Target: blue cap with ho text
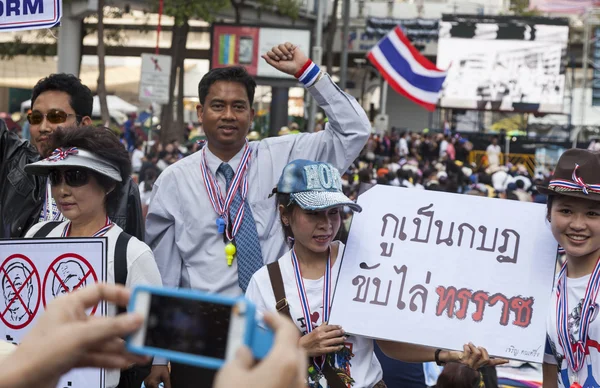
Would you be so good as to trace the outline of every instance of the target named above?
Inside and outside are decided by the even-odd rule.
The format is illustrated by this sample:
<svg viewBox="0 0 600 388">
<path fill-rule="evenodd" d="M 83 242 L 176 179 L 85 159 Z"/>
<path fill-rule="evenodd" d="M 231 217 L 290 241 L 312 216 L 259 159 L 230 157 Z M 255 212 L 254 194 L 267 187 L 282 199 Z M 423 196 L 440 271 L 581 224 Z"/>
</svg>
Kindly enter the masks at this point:
<svg viewBox="0 0 600 388">
<path fill-rule="evenodd" d="M 323 210 L 334 207 L 347 206 L 353 210 L 359 212 L 363 209 L 360 206 L 343 194 L 342 187 L 341 178 L 338 170 L 328 163 L 298 159 L 287 164 L 284 168 L 277 187 L 277 192 L 290 194 L 291 200 L 303 209 L 308 210 Z"/>
</svg>

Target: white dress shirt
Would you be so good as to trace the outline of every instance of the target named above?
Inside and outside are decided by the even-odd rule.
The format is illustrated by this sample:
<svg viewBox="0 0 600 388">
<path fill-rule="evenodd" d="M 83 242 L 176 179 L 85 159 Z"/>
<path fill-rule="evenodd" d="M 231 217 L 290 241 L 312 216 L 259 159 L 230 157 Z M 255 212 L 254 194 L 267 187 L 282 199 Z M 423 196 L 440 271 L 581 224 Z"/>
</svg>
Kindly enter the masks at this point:
<svg viewBox="0 0 600 388">
<path fill-rule="evenodd" d="M 235 297 L 243 294 L 238 284 L 237 259 L 228 267 L 224 249 L 223 235 L 217 233 L 217 215 L 212 206 L 205 188 L 200 168 L 203 150 L 181 160 L 167 168 L 155 182 L 149 207 L 146 224 L 146 241 L 153 250 L 164 286 L 191 288 Z M 353 97 L 340 90 L 327 75 L 315 84 L 308 89 L 329 119 L 324 131 L 277 137 L 249 143 L 252 150 L 248 174 L 249 188 L 247 198 L 254 217 L 265 264 L 275 261 L 285 253 L 287 249 L 276 206 L 276 195 L 271 195 L 286 164 L 294 159 L 307 159 L 329 162 L 341 171 L 345 171 L 358 155 L 367 141 L 371 128 L 369 121 L 364 111 Z M 217 179 L 223 193 L 225 189 L 224 177 L 215 173 L 222 161 L 206 148 L 207 168 Z M 240 162 L 243 149 L 228 162 L 235 172 Z"/>
</svg>

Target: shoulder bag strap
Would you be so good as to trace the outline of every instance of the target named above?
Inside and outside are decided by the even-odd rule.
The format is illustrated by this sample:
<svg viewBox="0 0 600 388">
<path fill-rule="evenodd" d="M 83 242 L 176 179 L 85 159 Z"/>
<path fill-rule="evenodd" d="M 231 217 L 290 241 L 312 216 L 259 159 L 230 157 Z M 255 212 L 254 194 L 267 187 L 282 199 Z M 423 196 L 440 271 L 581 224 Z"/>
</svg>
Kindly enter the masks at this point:
<svg viewBox="0 0 600 388">
<path fill-rule="evenodd" d="M 285 315 L 293 320 L 290 313 L 289 306 L 286 296 L 279 262 L 275 260 L 275 262 L 268 264 L 267 267 L 272 287 L 276 302 L 276 306 L 277 311 Z"/>
<path fill-rule="evenodd" d="M 120 284 L 125 286 L 127 278 L 128 273 L 127 264 L 127 249 L 129 241 L 132 236 L 124 232 L 121 232 L 117 240 L 115 248 L 114 257 L 114 276 L 115 284 Z M 117 309 L 117 315 L 126 311 L 126 309 L 119 306 Z"/>
<path fill-rule="evenodd" d="M 50 221 L 42 226 L 33 236 L 32 238 L 43 238 L 47 237 L 50 232 L 62 222 L 60 221 Z"/>
</svg>

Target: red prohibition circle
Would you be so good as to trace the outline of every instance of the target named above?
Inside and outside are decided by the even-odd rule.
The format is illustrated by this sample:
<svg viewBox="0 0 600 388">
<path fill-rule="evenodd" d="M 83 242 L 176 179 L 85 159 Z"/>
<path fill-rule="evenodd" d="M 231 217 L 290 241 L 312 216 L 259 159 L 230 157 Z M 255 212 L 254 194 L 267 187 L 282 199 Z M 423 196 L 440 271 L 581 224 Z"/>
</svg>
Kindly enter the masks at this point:
<svg viewBox="0 0 600 388">
<path fill-rule="evenodd" d="M 9 261 L 17 259 L 25 260 L 31 267 L 32 271 L 28 278 L 23 283 L 21 290 L 16 290 L 12 284 L 11 285 L 15 292 L 15 296 L 5 308 L 4 312 L 0 312 L 0 320 L 8 327 L 12 329 L 21 329 L 27 326 L 35 317 L 39 308 L 40 302 L 40 276 L 33 262 L 27 257 L 21 254 L 13 254 L 6 259 L 0 266 L 0 272 L 8 275 L 5 269 Z M 5 319 L 5 316 L 10 306 L 16 299 L 20 299 L 20 292 L 33 276 L 34 274 L 37 281 L 38 298 L 35 307 L 31 313 L 27 312 L 29 317 L 25 322 L 17 325 L 12 324 Z"/>
<path fill-rule="evenodd" d="M 80 281 L 80 285 L 90 274 L 93 278 L 95 283 L 97 283 L 98 279 L 96 274 L 92 266 L 86 259 L 79 255 L 74 253 L 67 253 L 60 256 L 53 261 L 50 265 L 44 277 L 43 283 L 42 294 L 42 301 L 45 309 L 47 304 L 46 299 L 46 287 L 48 278 L 51 272 L 55 276 L 61 280 L 54 268 L 54 265 L 58 262 L 66 258 L 76 259 L 80 261 L 87 266 L 89 270 L 84 274 L 84 278 Z M 98 306 L 96 305 L 92 310 L 90 315 L 94 315 L 96 311 Z"/>
</svg>

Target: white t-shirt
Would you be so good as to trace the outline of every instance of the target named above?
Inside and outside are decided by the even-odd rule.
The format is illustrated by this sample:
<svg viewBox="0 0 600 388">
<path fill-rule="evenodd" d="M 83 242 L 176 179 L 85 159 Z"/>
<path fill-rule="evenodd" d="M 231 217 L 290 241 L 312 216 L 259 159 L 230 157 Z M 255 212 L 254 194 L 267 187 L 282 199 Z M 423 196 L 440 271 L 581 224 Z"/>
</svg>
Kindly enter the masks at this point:
<svg viewBox="0 0 600 388">
<path fill-rule="evenodd" d="M 448 141 L 444 139 L 440 144 L 439 151 L 439 156 L 442 157 L 446 154 L 448 147 Z"/>
<path fill-rule="evenodd" d="M 571 382 L 569 382 L 569 369 L 565 354 L 558 340 L 557 325 L 557 314 L 556 312 L 557 300 L 556 290 L 553 290 L 549 313 L 549 318 L 547 321 L 547 332 L 548 336 L 546 346 L 544 358 L 544 362 L 553 365 L 559 365 L 558 376 L 558 388 L 569 388 L 575 376 L 571 370 Z M 600 320 L 596 317 L 590 324 L 588 336 L 586 353 L 590 352 L 586 357 L 586 364 L 577 374 L 577 381 L 583 387 L 600 387 L 600 358 L 599 354 L 600 350 Z M 581 313 L 580 312 L 582 302 L 590 276 L 589 275 L 575 279 L 567 278 L 569 316 L 568 321 L 569 331 L 569 335 L 578 334 Z"/>
<path fill-rule="evenodd" d="M 128 272 L 126 280 L 126 287 L 130 288 L 135 285 L 145 285 L 162 286 L 161 278 L 151 249 L 144 243 L 132 236 L 127 247 L 127 268 Z M 107 273 L 107 283 L 114 284 L 114 257 L 117 238 L 123 230 L 115 224 L 103 237 L 107 237 L 108 245 L 107 250 L 108 254 Z M 119 384 L 120 371 L 116 369 L 106 370 L 105 385 L 106 388 L 114 388 Z M 65 221 L 56 226 L 46 237 L 60 237 L 68 221 Z M 30 238 L 47 222 L 42 222 L 33 226 L 26 234 L 25 238 Z M 117 311 L 115 304 L 107 303 L 107 312 L 108 316 L 115 316 Z"/>
<path fill-rule="evenodd" d="M 488 161 L 490 166 L 499 165 L 500 165 L 499 154 L 500 156 L 501 150 L 501 149 L 499 145 L 495 145 L 491 144 L 487 147 L 486 154 L 487 152 Z"/>
<path fill-rule="evenodd" d="M 152 193 L 152 190 L 148 191 L 145 190 L 145 182 L 141 182 L 138 187 L 139 187 L 140 195 L 140 200 L 142 205 L 149 205 Z"/>
<path fill-rule="evenodd" d="M 408 143 L 406 139 L 404 138 L 400 138 L 399 143 L 399 155 L 402 157 L 408 155 L 409 151 L 408 147 Z"/>
<path fill-rule="evenodd" d="M 336 353 L 336 364 L 334 368 L 340 374 L 354 380 L 353 388 L 365 388 L 373 386 L 382 379 L 382 369 L 374 353 L 374 345 L 373 340 L 358 336 L 348 335 L 346 347 L 342 352 L 349 350 L 353 355 L 349 361 L 343 362 L 340 352 Z M 279 259 L 286 297 L 288 301 L 291 315 L 296 325 L 303 335 L 307 332 L 298 294 L 290 251 Z M 276 301 L 273 293 L 267 267 L 264 266 L 254 274 L 247 288 L 246 297 L 255 304 L 258 312 L 270 311 L 275 312 Z M 310 307 L 311 319 L 315 327 L 322 323 L 323 303 L 323 278 L 315 279 L 303 279 Z M 344 248 L 344 244 L 339 242 L 338 258 L 333 265 L 331 276 L 333 282 L 331 290 L 335 289 Z M 309 381 L 311 388 L 314 382 Z"/>
<path fill-rule="evenodd" d="M 136 149 L 135 149 L 132 154 L 131 158 L 132 168 L 134 172 L 139 173 L 143 163 L 144 152 L 142 150 Z"/>
<path fill-rule="evenodd" d="M 388 169 L 390 172 L 397 173 L 397 171 L 402 167 L 397 163 L 389 163 L 388 165 Z"/>
</svg>

